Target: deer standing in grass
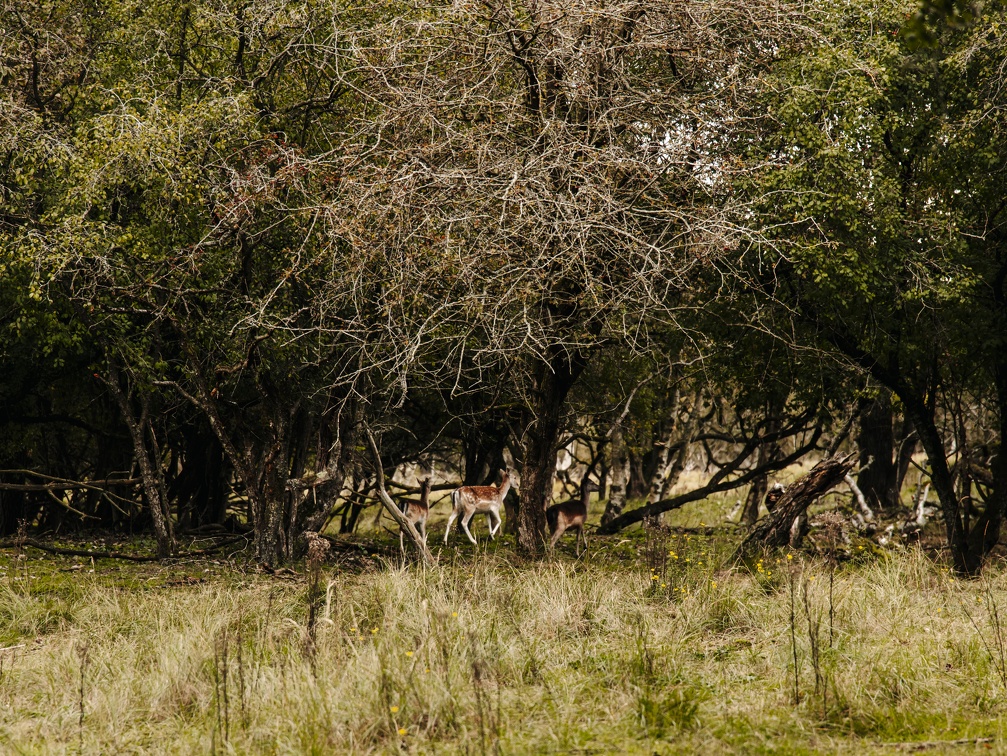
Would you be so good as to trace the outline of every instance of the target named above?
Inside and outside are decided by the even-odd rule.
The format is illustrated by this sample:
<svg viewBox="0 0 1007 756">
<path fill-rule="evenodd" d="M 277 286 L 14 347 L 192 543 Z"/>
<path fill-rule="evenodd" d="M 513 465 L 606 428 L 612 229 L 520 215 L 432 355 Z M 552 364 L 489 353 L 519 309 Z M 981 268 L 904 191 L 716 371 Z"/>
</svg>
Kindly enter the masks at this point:
<svg viewBox="0 0 1007 756">
<path fill-rule="evenodd" d="M 431 488 L 430 477 L 420 481 L 420 501 L 402 500 L 401 510 L 406 519 L 410 521 L 421 535 L 425 547 L 427 539 L 426 525 L 429 512 L 429 495 Z M 400 549 L 404 552 L 404 544 L 403 533 L 400 528 Z"/>
<path fill-rule="evenodd" d="M 584 527 L 587 518 L 589 501 L 591 492 L 599 490 L 598 486 L 589 480 L 583 480 L 581 487 L 581 496 L 579 501 L 571 500 L 552 505 L 546 511 L 546 519 L 552 535 L 549 548 L 553 550 L 560 537 L 568 530 L 577 529 L 576 552 L 580 556 L 580 543 L 583 539 L 585 552 L 587 548 L 586 537 Z"/>
<path fill-rule="evenodd" d="M 509 471 L 500 470 L 500 486 L 464 486 L 457 489 L 452 493 L 453 509 L 449 517 L 444 539 L 446 546 L 453 522 L 461 515 L 460 525 L 472 543 L 478 544 L 467 526 L 475 514 L 486 514 L 489 521 L 489 529 L 490 539 L 493 540 L 500 527 L 501 522 L 500 511 L 503 501 L 511 487 Z"/>
</svg>

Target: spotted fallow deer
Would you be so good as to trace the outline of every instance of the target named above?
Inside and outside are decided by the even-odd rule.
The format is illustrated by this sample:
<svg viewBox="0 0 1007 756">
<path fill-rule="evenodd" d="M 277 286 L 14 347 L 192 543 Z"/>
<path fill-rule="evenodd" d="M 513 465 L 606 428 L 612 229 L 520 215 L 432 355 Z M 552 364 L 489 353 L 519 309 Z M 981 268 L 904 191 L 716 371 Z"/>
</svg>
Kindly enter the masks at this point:
<svg viewBox="0 0 1007 756">
<path fill-rule="evenodd" d="M 461 514 L 460 526 L 473 544 L 478 544 L 467 526 L 475 514 L 486 514 L 489 521 L 489 533 L 492 541 L 500 527 L 501 522 L 500 511 L 502 504 L 511 486 L 509 471 L 500 470 L 500 486 L 464 486 L 457 489 L 452 493 L 453 510 L 449 517 L 443 543 L 447 544 L 452 525 Z"/>
<path fill-rule="evenodd" d="M 580 556 L 580 543 L 583 539 L 585 551 L 587 547 L 584 527 L 587 517 L 589 500 L 591 492 L 599 490 L 598 486 L 589 480 L 585 480 L 581 487 L 581 497 L 579 501 L 571 500 L 552 505 L 546 511 L 546 517 L 549 528 L 552 534 L 550 549 L 554 549 L 560 537 L 569 529 L 577 529 L 576 552 Z"/>
<path fill-rule="evenodd" d="M 429 512 L 429 495 L 431 488 L 430 478 L 426 478 L 420 482 L 420 501 L 402 500 L 401 510 L 403 514 L 414 526 L 420 534 L 425 546 L 427 538 L 426 524 Z M 403 534 L 400 529 L 400 548 L 404 553 L 404 543 Z"/>
</svg>

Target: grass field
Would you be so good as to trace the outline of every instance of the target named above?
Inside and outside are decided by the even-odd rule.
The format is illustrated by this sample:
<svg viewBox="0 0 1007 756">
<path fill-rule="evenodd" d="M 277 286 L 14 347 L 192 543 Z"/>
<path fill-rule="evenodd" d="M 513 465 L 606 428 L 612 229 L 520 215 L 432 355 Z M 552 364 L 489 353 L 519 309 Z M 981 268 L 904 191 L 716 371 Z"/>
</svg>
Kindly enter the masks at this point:
<svg viewBox="0 0 1007 756">
<path fill-rule="evenodd" d="M 895 753 L 929 742 L 928 752 L 1007 751 L 1004 729 L 1007 692 L 1007 571 L 995 564 L 980 581 L 956 581 L 940 562 L 913 547 L 884 551 L 855 541 L 839 565 L 802 553 L 772 555 L 744 569 L 726 564 L 738 537 L 723 521 L 724 502 L 697 507 L 671 523 L 695 525 L 695 530 L 592 539 L 588 557 L 574 559 L 571 539 L 555 557 L 534 564 L 518 561 L 506 541 L 475 549 L 459 538 L 441 551 L 436 569 L 403 568 L 392 559 L 334 559 L 321 570 L 312 642 L 308 628 L 310 585 L 302 565 L 293 576 L 260 574 L 241 556 L 148 565 L 4 551 L 0 564 L 0 753 L 580 753 Z"/>
</svg>

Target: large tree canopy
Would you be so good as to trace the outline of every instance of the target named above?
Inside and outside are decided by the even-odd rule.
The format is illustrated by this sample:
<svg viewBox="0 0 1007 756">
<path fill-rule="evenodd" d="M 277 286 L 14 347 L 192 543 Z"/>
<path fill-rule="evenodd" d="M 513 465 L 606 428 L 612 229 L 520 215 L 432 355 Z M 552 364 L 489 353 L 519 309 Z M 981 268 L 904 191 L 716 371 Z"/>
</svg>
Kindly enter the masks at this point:
<svg viewBox="0 0 1007 756">
<path fill-rule="evenodd" d="M 921 44 L 918 34 L 901 26 L 915 6 L 893 2 L 885 5 L 828 7 L 822 12 L 824 43 L 779 67 L 767 78 L 752 155 L 760 166 L 751 184 L 767 238 L 747 252 L 753 286 L 777 309 L 784 306 L 789 321 L 808 334 L 792 347 L 825 349 L 866 373 L 898 397 L 915 426 L 929 461 L 956 567 L 973 572 L 998 539 L 1007 488 L 1007 460 L 1000 453 L 1007 407 L 1007 364 L 1003 348 L 1006 262 L 1003 240 L 1003 170 L 1007 149 L 1003 136 L 1003 47 L 998 30 L 1005 8 L 993 3 L 972 23 L 937 18 L 932 44 Z M 981 513 L 972 503 L 973 465 L 990 465 Z"/>
<path fill-rule="evenodd" d="M 372 465 L 439 464 L 467 483 L 485 483 L 510 458 L 520 481 L 520 503 L 510 510 L 523 551 L 540 552 L 560 449 L 582 442 L 593 457 L 583 464 L 613 481 L 605 528 L 648 519 L 706 492 L 751 484 L 745 518 L 753 522 L 771 471 L 822 446 L 859 396 L 861 452 L 892 445 L 892 414 L 904 415 L 905 440 L 922 442 L 958 569 L 974 572 L 998 538 L 1007 490 L 1007 459 L 1000 455 L 1007 387 L 1003 235 L 1002 6 L 831 3 L 809 10 L 781 0 L 693 2 L 480 3 L 162 2 L 51 0 L 0 11 L 0 305 L 3 309 L 3 461 L 8 489 L 2 530 L 78 518 L 108 527 L 151 527 L 162 555 L 176 550 L 175 530 L 219 525 L 235 516 L 254 532 L 256 557 L 270 564 L 293 556 L 301 533 L 341 513 L 341 528 L 352 529 L 372 487 Z M 893 507 L 914 445 L 876 469 Z M 689 461 L 706 465 L 713 488 L 671 495 Z M 37 475 L 118 485 L 41 495 Z M 363 442 L 370 430 L 381 437 L 376 462 Z M 621 511 L 633 497 L 646 498 L 646 509 Z"/>
</svg>

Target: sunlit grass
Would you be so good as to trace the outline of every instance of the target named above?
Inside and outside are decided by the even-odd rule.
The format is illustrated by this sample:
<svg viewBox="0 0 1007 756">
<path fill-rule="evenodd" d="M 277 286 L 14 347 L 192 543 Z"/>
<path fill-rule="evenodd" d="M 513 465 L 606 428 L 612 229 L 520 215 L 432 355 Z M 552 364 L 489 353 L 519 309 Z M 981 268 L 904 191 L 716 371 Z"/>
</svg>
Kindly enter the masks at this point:
<svg viewBox="0 0 1007 756">
<path fill-rule="evenodd" d="M 345 753 L 740 752 L 884 752 L 884 743 L 1002 736 L 1007 693 L 999 655 L 1007 638 L 995 629 L 993 608 L 1007 614 L 1007 574 L 995 566 L 982 581 L 958 581 L 915 549 L 837 567 L 802 555 L 768 554 L 751 573 L 724 566 L 734 541 L 691 533 L 593 539 L 588 557 L 573 561 L 572 547 L 541 563 L 523 563 L 498 543 L 493 550 L 448 547 L 434 570 L 385 566 L 359 574 L 325 568 L 313 654 L 307 642 L 305 578 L 279 579 L 208 561 L 163 566 L 100 563 L 72 571 L 73 559 L 0 558 L 0 751 L 31 753 Z M 793 589 L 798 673 L 796 703 L 790 612 Z M 828 582 L 833 569 L 831 639 Z M 812 645 L 817 642 L 818 692 Z"/>
</svg>

